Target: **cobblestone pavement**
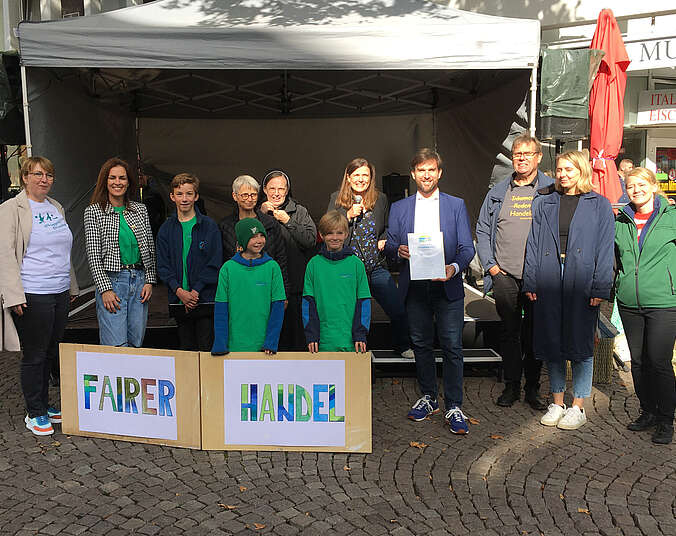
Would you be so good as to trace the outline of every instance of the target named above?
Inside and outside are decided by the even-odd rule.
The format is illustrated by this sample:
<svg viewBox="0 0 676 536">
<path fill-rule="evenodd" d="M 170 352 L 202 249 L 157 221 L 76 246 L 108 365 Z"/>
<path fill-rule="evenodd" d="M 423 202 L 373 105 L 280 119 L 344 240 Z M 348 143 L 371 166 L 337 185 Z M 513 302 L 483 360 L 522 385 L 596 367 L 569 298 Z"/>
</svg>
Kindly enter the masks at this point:
<svg viewBox="0 0 676 536">
<path fill-rule="evenodd" d="M 537 414 L 521 402 L 506 410 L 492 403 L 503 387 L 491 377 L 467 377 L 465 413 L 478 420 L 467 437 L 454 437 L 445 429 L 441 415 L 417 424 L 404 417 L 416 394 L 414 378 L 379 378 L 373 387 L 373 453 L 368 455 L 250 452 L 206 452 L 69 436 L 57 432 L 49 438 L 36 438 L 24 428 L 16 354 L 0 354 L 0 532 L 4 534 L 163 534 L 300 534 L 485 535 L 676 535 L 676 447 L 652 445 L 647 434 L 629 433 L 624 426 L 638 410 L 628 374 L 616 375 L 612 385 L 595 388 L 588 409 L 589 423 L 579 431 L 567 432 L 540 426 Z"/>
</svg>

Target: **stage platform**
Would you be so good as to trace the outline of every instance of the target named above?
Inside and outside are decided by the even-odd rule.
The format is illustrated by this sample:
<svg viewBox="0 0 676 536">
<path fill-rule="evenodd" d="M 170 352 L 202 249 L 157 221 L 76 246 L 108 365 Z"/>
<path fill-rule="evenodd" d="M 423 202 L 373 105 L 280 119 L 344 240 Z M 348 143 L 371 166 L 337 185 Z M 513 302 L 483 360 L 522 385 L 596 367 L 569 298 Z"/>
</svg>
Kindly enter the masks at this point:
<svg viewBox="0 0 676 536">
<path fill-rule="evenodd" d="M 483 296 L 481 292 L 465 283 L 465 326 L 463 332 L 463 340 L 465 363 L 470 364 L 484 363 L 500 365 L 502 360 L 497 351 L 499 320 L 493 300 Z M 151 299 L 144 347 L 172 349 L 178 348 L 175 322 L 168 314 L 168 301 L 166 289 L 163 285 L 156 285 Z M 378 366 L 392 367 L 414 365 L 414 360 L 401 357 L 391 350 L 390 322 L 387 316 L 379 305 L 373 301 L 371 329 L 368 340 L 368 346 L 373 352 L 373 364 Z M 64 338 L 64 342 L 91 344 L 98 344 L 98 327 L 93 292 L 84 295 L 74 304 Z M 435 353 L 437 362 L 441 362 L 441 353 L 438 349 Z"/>
</svg>

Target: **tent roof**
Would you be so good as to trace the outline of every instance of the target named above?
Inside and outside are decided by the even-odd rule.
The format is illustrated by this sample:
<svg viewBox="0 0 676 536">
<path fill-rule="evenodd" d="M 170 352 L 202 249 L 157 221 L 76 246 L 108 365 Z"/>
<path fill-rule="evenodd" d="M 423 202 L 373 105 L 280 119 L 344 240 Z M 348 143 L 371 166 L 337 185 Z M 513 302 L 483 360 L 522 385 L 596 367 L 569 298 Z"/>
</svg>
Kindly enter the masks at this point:
<svg viewBox="0 0 676 536">
<path fill-rule="evenodd" d="M 102 68 L 338 70 L 428 69 L 527 69 L 536 64 L 539 52 L 540 24 L 537 20 L 503 18 L 460 11 L 421 0 L 346 0 L 331 2 L 316 0 L 159 0 L 151 3 L 98 15 L 38 23 L 23 22 L 19 26 L 20 49 L 23 65 L 38 67 L 79 67 Z"/>
</svg>

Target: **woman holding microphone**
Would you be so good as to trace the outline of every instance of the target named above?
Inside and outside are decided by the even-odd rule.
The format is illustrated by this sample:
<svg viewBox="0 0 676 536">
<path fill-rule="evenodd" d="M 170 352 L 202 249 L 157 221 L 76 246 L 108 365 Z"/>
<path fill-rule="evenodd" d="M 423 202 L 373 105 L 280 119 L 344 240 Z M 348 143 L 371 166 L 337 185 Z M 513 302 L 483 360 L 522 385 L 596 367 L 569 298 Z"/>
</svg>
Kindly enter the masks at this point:
<svg viewBox="0 0 676 536">
<path fill-rule="evenodd" d="M 640 415 L 626 427 L 632 431 L 643 431 L 653 428 L 652 441 L 658 444 L 670 444 L 673 438 L 673 423 L 676 404 L 676 381 L 671 363 L 676 335 L 676 207 L 670 205 L 663 195 L 653 172 L 645 168 L 635 168 L 625 176 L 626 191 L 630 201 L 618 214 L 615 225 L 615 248 L 617 259 L 616 297 L 631 356 L 631 370 L 636 394 L 640 402 Z"/>
<path fill-rule="evenodd" d="M 375 188 L 375 166 L 364 158 L 355 158 L 347 164 L 339 191 L 335 192 L 331 195 L 327 211 L 337 210 L 347 216 L 350 230 L 347 242 L 354 252 L 363 262 L 368 276 L 371 293 L 390 319 L 394 351 L 403 357 L 414 358 L 409 342 L 408 323 L 405 308 L 395 283 L 387 269 L 384 253 L 389 207 L 387 196 Z"/>
<path fill-rule="evenodd" d="M 0 205 L 0 291 L 2 307 L 11 309 L 13 323 L 5 323 L 4 339 L 10 341 L 15 327 L 23 352 L 21 367 L 21 384 L 27 410 L 25 425 L 35 435 L 53 435 L 52 423 L 61 423 L 61 412 L 49 404 L 48 393 L 51 366 L 58 358 L 59 346 L 67 322 L 70 303 L 79 293 L 71 261 L 72 234 L 67 224 L 62 206 L 48 195 L 54 183 L 54 165 L 46 158 L 37 156 L 26 158 L 21 167 L 20 174 L 23 190 L 15 197 Z M 6 349 L 18 350 L 15 344 Z"/>
</svg>

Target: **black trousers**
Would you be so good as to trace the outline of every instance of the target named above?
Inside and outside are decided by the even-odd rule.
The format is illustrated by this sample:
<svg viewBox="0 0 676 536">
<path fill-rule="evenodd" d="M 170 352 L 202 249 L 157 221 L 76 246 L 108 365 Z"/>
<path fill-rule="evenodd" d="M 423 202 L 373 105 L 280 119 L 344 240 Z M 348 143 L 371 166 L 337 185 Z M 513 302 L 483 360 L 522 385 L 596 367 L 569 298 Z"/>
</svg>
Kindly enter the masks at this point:
<svg viewBox="0 0 676 536">
<path fill-rule="evenodd" d="M 636 394 L 639 399 L 642 411 L 656 415 L 659 421 L 670 423 L 673 421 L 676 407 L 676 381 L 672 364 L 673 351 L 676 338 L 676 308 L 647 308 L 637 309 L 620 306 L 619 310 L 631 355 L 631 370 Z"/>
<path fill-rule="evenodd" d="M 534 358 L 532 347 L 532 306 L 521 290 L 523 281 L 499 272 L 493 279 L 493 297 L 495 301 L 497 311 L 501 319 L 501 329 L 500 346 L 503 363 L 504 378 L 506 383 L 520 383 L 523 373 L 525 376 L 525 386 L 526 390 L 539 388 L 539 384 L 542 362 Z"/>
<path fill-rule="evenodd" d="M 279 347 L 280 351 L 303 351 L 307 350 L 301 312 L 302 298 L 302 293 L 289 293 L 288 298 L 288 304 L 284 316 L 282 328 L 280 335 Z"/>
<path fill-rule="evenodd" d="M 199 304 L 196 308 L 186 313 L 184 306 L 172 306 L 172 315 L 176 319 L 177 325 L 177 330 L 180 350 L 209 352 L 213 346 L 214 334 L 213 305 Z"/>
<path fill-rule="evenodd" d="M 26 294 L 27 307 L 21 316 L 13 313 L 13 317 L 21 343 L 23 354 L 20 370 L 21 383 L 28 415 L 32 418 L 47 414 L 47 409 L 49 405 L 48 395 L 50 371 L 54 362 L 58 362 L 59 344 L 62 340 L 68 317 L 70 299 L 68 290 L 58 294 Z"/>
</svg>

